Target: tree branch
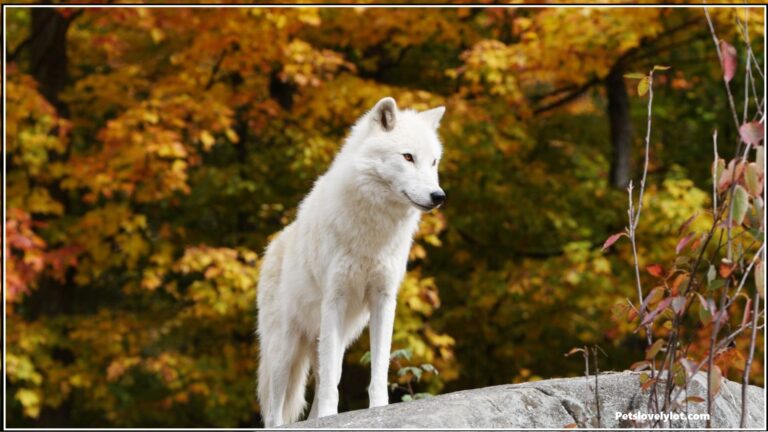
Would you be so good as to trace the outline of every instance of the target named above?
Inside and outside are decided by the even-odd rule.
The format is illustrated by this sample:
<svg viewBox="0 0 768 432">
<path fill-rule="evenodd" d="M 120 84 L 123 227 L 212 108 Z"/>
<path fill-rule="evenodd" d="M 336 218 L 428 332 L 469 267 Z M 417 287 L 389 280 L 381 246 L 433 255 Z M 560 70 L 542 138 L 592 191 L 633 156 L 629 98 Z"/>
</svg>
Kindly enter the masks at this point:
<svg viewBox="0 0 768 432">
<path fill-rule="evenodd" d="M 602 80 L 596 77 L 592 79 L 580 86 L 575 90 L 569 94 L 561 98 L 542 107 L 534 109 L 534 114 L 539 114 L 545 112 L 563 105 L 568 103 L 579 97 L 589 90 L 593 86 Z"/>
</svg>

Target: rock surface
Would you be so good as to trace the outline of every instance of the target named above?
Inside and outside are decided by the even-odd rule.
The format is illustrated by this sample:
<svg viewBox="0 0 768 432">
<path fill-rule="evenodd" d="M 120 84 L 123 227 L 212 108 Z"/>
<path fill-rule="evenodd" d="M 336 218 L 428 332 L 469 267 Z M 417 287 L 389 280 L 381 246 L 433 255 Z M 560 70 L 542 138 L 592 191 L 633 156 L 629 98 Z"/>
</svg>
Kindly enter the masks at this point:
<svg viewBox="0 0 768 432">
<path fill-rule="evenodd" d="M 384 407 L 342 413 L 338 415 L 291 424 L 285 427 L 306 428 L 537 428 L 598 427 L 593 375 L 588 380 L 584 378 L 567 378 L 497 386 L 457 392 L 405 403 L 397 403 Z M 650 413 L 648 408 L 649 390 L 640 389 L 640 372 L 603 373 L 599 377 L 600 427 L 617 428 L 645 427 L 647 422 L 617 418 L 616 413 Z M 726 429 L 738 428 L 741 410 L 741 384 L 726 380 L 715 401 L 712 427 Z M 763 428 L 766 422 L 765 411 L 765 389 L 751 385 L 748 391 L 748 428 Z M 706 399 L 706 374 L 700 372 L 689 385 L 688 395 L 682 394 L 678 399 L 683 402 L 687 396 L 698 396 Z M 706 427 L 704 419 L 672 420 L 667 427 L 680 428 Z M 706 414 L 706 402 L 692 403 L 688 404 L 688 414 Z"/>
</svg>

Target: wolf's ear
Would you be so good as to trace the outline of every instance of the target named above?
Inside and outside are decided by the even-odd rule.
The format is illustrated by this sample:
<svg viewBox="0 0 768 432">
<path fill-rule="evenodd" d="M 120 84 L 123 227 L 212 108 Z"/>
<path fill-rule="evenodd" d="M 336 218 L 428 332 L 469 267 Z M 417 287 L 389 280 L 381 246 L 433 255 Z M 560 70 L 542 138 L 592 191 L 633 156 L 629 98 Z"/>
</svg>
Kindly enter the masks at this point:
<svg viewBox="0 0 768 432">
<path fill-rule="evenodd" d="M 435 108 L 425 111 L 419 113 L 419 115 L 436 129 L 438 128 L 440 121 L 445 112 L 445 106 L 440 106 Z"/>
<path fill-rule="evenodd" d="M 395 100 L 391 97 L 386 97 L 377 102 L 377 103 L 372 110 L 372 121 L 380 126 L 383 130 L 388 131 L 392 130 L 394 128 L 396 120 L 397 106 Z"/>
</svg>

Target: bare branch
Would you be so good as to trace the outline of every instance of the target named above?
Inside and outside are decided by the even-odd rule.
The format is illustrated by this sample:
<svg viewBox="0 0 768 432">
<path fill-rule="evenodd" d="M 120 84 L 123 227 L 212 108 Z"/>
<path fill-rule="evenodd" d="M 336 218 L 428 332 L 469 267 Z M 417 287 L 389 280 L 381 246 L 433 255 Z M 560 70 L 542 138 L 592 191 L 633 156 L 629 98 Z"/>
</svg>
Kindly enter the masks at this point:
<svg viewBox="0 0 768 432">
<path fill-rule="evenodd" d="M 736 130 L 738 130 L 740 125 L 739 124 L 737 116 L 734 102 L 731 90 L 728 82 L 723 73 L 723 81 L 727 92 L 729 104 L 731 111 L 734 123 Z M 717 37 L 707 8 L 704 8 L 704 10 L 713 40 L 721 66 L 723 63 L 723 56 L 720 49 L 719 42 Z M 736 154 L 739 154 L 739 150 L 738 146 Z M 741 141 L 739 138 L 739 145 Z"/>
<path fill-rule="evenodd" d="M 597 427 L 600 428 L 602 427 L 601 418 L 601 411 L 599 393 L 599 383 L 598 378 L 600 373 L 598 359 L 599 356 L 598 352 L 597 347 L 593 347 L 593 352 L 595 367 L 595 392 L 594 390 L 596 405 L 597 423 Z"/>
<path fill-rule="evenodd" d="M 539 114 L 553 109 L 563 105 L 576 99 L 582 95 L 589 90 L 589 89 L 600 81 L 598 78 L 593 78 L 577 88 L 570 93 L 560 98 L 559 99 L 544 106 L 534 109 L 534 114 Z"/>
<path fill-rule="evenodd" d="M 714 162 L 712 173 L 713 181 L 713 215 L 717 214 L 717 190 L 718 186 L 717 171 L 717 165 L 719 158 L 717 148 L 717 130 L 715 130 L 713 134 Z"/>
<path fill-rule="evenodd" d="M 760 295 L 757 291 L 754 296 L 751 329 L 751 334 L 748 358 L 745 363 L 744 373 L 742 385 L 741 402 L 741 407 L 740 428 L 746 428 L 746 420 L 748 415 L 747 394 L 749 383 L 749 377 L 751 366 L 753 361 L 756 342 L 756 337 L 758 330 L 756 326 L 759 312 Z"/>
</svg>

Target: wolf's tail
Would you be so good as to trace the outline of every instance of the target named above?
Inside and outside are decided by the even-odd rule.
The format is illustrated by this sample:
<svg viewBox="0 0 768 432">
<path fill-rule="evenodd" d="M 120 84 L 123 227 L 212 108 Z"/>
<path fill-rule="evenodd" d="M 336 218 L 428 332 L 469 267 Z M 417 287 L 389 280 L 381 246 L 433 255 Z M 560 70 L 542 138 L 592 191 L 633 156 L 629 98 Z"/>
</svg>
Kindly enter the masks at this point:
<svg viewBox="0 0 768 432">
<path fill-rule="evenodd" d="M 306 408 L 305 394 L 309 365 L 309 358 L 305 343 L 296 350 L 296 354 L 290 364 L 289 378 L 288 380 L 283 409 L 283 418 L 285 423 L 289 424 L 298 420 Z"/>
<path fill-rule="evenodd" d="M 309 356 L 306 343 L 300 335 L 289 330 L 291 327 L 282 322 L 285 318 L 280 312 L 280 306 L 276 298 L 279 290 L 286 237 L 285 231 L 275 238 L 268 247 L 261 267 L 258 288 L 258 331 L 260 346 L 260 358 L 258 372 L 258 397 L 265 426 L 272 427 L 296 421 L 302 413 L 305 407 L 304 395 L 309 364 Z"/>
<path fill-rule="evenodd" d="M 281 373 L 274 359 L 276 346 L 280 342 L 275 340 L 279 336 L 273 333 L 281 327 L 275 321 L 280 319 L 275 310 L 277 305 L 275 297 L 279 288 L 282 263 L 284 254 L 283 233 L 279 233 L 272 241 L 267 248 L 261 265 L 258 286 L 257 298 L 258 320 L 257 332 L 259 337 L 258 398 L 262 417 L 266 427 L 275 427 L 274 421 L 278 420 L 272 410 L 274 404 L 270 397 L 276 396 L 283 397 L 283 395 L 270 395 L 271 379 L 274 373 Z"/>
</svg>

